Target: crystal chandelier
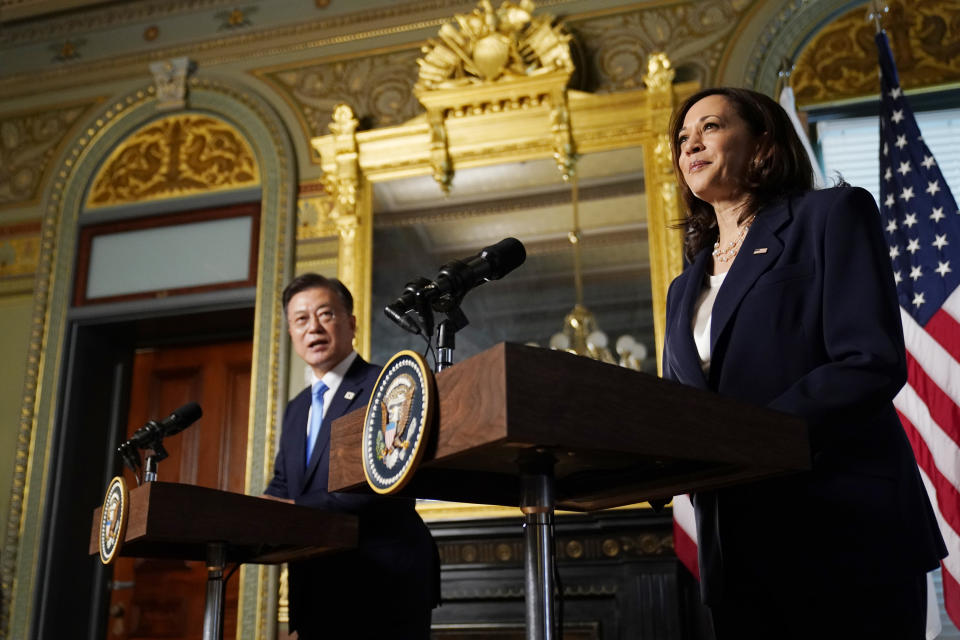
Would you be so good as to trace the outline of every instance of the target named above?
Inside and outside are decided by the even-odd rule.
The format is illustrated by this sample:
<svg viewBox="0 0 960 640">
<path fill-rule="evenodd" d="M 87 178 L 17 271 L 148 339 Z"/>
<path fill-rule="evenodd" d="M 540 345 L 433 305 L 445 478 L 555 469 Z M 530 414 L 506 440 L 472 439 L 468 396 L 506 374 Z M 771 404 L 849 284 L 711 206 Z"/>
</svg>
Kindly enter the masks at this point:
<svg viewBox="0 0 960 640">
<path fill-rule="evenodd" d="M 614 347 L 616 358 L 609 347 L 609 338 L 599 327 L 594 315 L 583 303 L 583 280 L 582 276 L 581 231 L 579 223 L 578 184 L 576 173 L 572 171 L 570 176 L 573 219 L 572 229 L 568 234 L 568 239 L 573 248 L 574 266 L 575 306 L 565 317 L 562 330 L 551 337 L 549 345 L 552 349 L 564 350 L 575 354 L 641 371 L 647 354 L 647 347 L 629 335 L 619 336 Z"/>
</svg>

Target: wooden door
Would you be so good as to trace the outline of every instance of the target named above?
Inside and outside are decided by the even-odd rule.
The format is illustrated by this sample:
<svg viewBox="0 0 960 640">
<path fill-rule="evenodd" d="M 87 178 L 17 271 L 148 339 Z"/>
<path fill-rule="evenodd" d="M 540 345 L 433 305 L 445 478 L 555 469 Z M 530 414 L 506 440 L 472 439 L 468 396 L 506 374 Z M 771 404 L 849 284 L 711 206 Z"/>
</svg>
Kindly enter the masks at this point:
<svg viewBox="0 0 960 640">
<path fill-rule="evenodd" d="M 158 480 L 185 483 L 243 493 L 248 421 L 252 343 L 245 341 L 186 347 L 166 347 L 139 351 L 135 356 L 128 424 L 128 436 L 148 421 L 164 419 L 174 410 L 191 401 L 199 403 L 203 411 L 202 418 L 185 430 L 163 441 L 170 456 L 158 464 Z M 119 558 L 115 565 L 107 634 L 107 640 L 194 640 L 202 637 L 206 581 L 204 562 Z M 239 579 L 234 575 L 227 585 L 224 638 L 235 637 Z M 125 471 L 129 486 L 135 486 L 133 475 Z"/>
</svg>

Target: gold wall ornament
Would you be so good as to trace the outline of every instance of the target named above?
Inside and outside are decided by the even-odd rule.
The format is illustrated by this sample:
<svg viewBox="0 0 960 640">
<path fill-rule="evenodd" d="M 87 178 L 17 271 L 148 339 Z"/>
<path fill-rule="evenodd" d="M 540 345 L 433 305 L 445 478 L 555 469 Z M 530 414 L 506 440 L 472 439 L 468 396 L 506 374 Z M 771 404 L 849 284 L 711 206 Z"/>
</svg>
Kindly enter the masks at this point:
<svg viewBox="0 0 960 640">
<path fill-rule="evenodd" d="M 355 133 L 359 123 L 352 110 L 347 104 L 340 104 L 335 107 L 329 128 L 333 134 L 335 143 L 335 172 L 331 175 L 325 173 L 324 178 L 327 189 L 336 198 L 337 206 L 333 213 L 334 218 L 343 213 L 349 215 L 356 206 L 359 174 Z"/>
<path fill-rule="evenodd" d="M 260 183 L 259 169 L 249 143 L 228 122 L 209 115 L 185 114 L 168 117 L 149 123 L 132 134 L 113 151 L 101 167 L 94 181 L 86 206 L 91 208 L 254 186 Z"/>
<path fill-rule="evenodd" d="M 33 280 L 39 261 L 41 242 L 40 233 L 41 225 L 39 221 L 31 221 L 0 226 L 0 296 L 20 293 L 32 290 Z"/>
<path fill-rule="evenodd" d="M 805 47 L 799 55 L 790 78 L 798 106 L 807 106 L 875 96 L 879 91 L 877 53 L 874 41 L 875 25 L 867 17 L 869 10 L 865 7 L 858 7 L 844 14 L 822 29 Z M 890 11 L 882 17 L 883 27 L 887 30 L 902 86 L 908 89 L 960 83 L 960 5 L 954 0 L 890 0 L 887 4 Z"/>
<path fill-rule="evenodd" d="M 430 140 L 430 157 L 433 175 L 444 194 L 448 192 L 453 178 L 454 166 L 449 153 L 447 119 L 487 113 L 495 114 L 510 110 L 543 107 L 547 109 L 554 155 L 564 179 L 569 179 L 574 167 L 576 152 L 571 130 L 566 88 L 574 69 L 569 43 L 571 38 L 550 16 L 533 16 L 534 3 L 530 0 L 517 3 L 505 0 L 495 12 L 488 0 L 482 0 L 471 14 L 457 14 L 453 21 L 442 25 L 437 39 L 431 39 L 422 49 L 424 56 L 417 60 L 421 70 L 413 92 L 427 111 Z"/>
<path fill-rule="evenodd" d="M 340 238 L 338 254 L 338 277 L 355 296 L 355 315 L 362 319 L 369 319 L 371 301 L 370 296 L 357 293 L 369 291 L 372 263 L 372 196 L 369 183 L 363 179 L 360 171 L 357 138 L 358 121 L 352 109 L 347 104 L 340 104 L 335 107 L 330 128 L 332 135 L 332 164 L 324 167 L 323 185 L 335 202 L 329 213 L 329 219 L 335 227 Z M 369 356 L 369 323 L 360 321 L 357 325 L 355 345 L 360 355 Z"/>
<path fill-rule="evenodd" d="M 648 225 L 652 295 L 658 371 L 662 365 L 661 358 L 665 328 L 666 294 L 668 283 L 682 271 L 682 232 L 670 227 L 683 216 L 680 208 L 670 140 L 667 133 L 676 101 L 673 85 L 675 72 L 669 59 L 664 53 L 651 54 L 648 63 L 648 72 L 643 79 L 648 88 L 647 118 L 655 133 L 644 146 L 644 156 L 648 214 L 652 224 Z"/>
<path fill-rule="evenodd" d="M 310 240 L 335 236 L 338 232 L 333 217 L 336 201 L 335 197 L 329 193 L 323 181 L 301 184 L 297 205 L 297 217 L 296 236 L 297 240 Z"/>
<path fill-rule="evenodd" d="M 501 79 L 519 78 L 559 70 L 572 72 L 574 68 L 569 47 L 570 36 L 558 26 L 552 26 L 553 16 L 533 16 L 534 4 L 531 0 L 522 0 L 518 3 L 505 0 L 495 12 L 489 0 L 481 0 L 471 14 L 456 14 L 453 21 L 443 25 L 438 34 L 439 40 L 431 39 L 422 50 L 424 56 L 417 60 L 420 70 L 415 92 L 460 87 L 470 84 L 480 84 Z"/>
<path fill-rule="evenodd" d="M 669 59 L 666 54 L 661 52 L 652 54 L 648 59 L 647 68 L 647 74 L 643 76 L 643 80 L 646 87 L 656 94 L 665 94 L 672 84 L 676 74 Z"/>
<path fill-rule="evenodd" d="M 156 97 L 158 101 L 157 108 L 161 111 L 166 111 L 182 109 L 186 106 L 187 88 L 187 76 L 195 69 L 193 64 L 186 56 L 172 59 L 150 63 L 149 67 L 154 76 Z"/>
</svg>

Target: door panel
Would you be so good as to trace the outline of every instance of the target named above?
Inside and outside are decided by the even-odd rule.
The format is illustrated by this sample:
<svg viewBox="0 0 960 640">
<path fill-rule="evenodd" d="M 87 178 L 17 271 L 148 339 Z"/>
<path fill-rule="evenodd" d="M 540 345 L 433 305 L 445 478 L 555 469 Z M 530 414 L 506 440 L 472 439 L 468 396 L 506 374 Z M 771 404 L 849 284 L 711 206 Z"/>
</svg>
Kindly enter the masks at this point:
<svg viewBox="0 0 960 640">
<path fill-rule="evenodd" d="M 135 355 L 128 426 L 128 436 L 148 421 L 162 419 L 187 402 L 196 401 L 203 410 L 203 417 L 189 428 L 163 441 L 169 456 L 158 464 L 158 481 L 179 482 L 243 493 L 244 483 L 250 386 L 252 342 L 243 341 L 186 347 L 165 347 L 140 351 Z M 193 640 L 202 636 L 206 573 L 203 562 L 119 558 L 115 565 L 107 640 Z M 235 637 L 238 591 L 238 581 L 232 580 L 227 583 L 224 637 Z M 128 485 L 135 486 L 133 475 L 126 470 Z"/>
</svg>

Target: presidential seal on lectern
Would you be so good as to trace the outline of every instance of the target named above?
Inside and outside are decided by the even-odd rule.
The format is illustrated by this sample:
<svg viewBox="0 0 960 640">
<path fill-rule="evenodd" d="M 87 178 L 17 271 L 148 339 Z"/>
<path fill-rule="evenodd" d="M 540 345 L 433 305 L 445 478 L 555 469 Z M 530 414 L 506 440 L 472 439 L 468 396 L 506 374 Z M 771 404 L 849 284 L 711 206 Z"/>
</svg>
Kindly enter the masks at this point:
<svg viewBox="0 0 960 640">
<path fill-rule="evenodd" d="M 99 533 L 99 551 L 101 562 L 106 565 L 111 563 L 118 554 L 125 536 L 129 512 L 129 493 L 124 478 L 116 475 L 109 483 L 102 506 Z"/>
<path fill-rule="evenodd" d="M 363 466 L 366 479 L 373 490 L 381 494 L 395 493 L 404 487 L 412 476 L 425 450 L 433 428 L 435 397 L 435 385 L 433 374 L 422 357 L 413 351 L 406 350 L 398 353 L 385 365 L 372 392 L 365 417 L 362 444 Z"/>
</svg>

